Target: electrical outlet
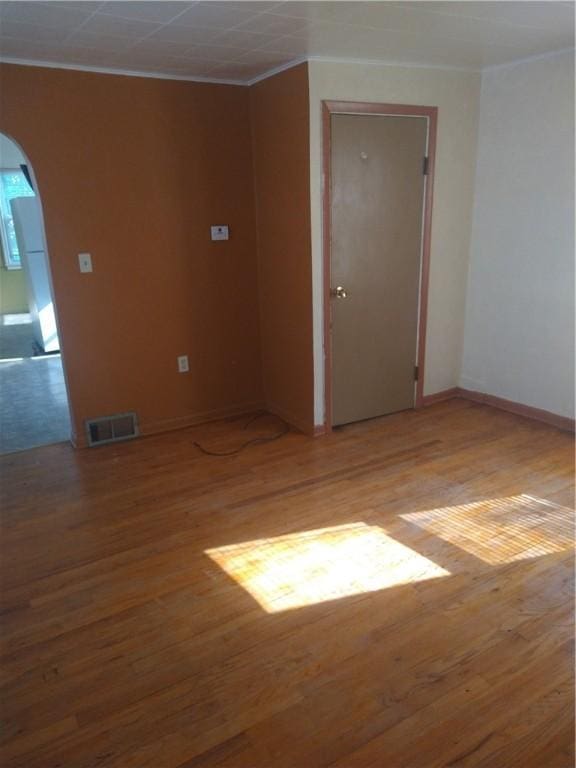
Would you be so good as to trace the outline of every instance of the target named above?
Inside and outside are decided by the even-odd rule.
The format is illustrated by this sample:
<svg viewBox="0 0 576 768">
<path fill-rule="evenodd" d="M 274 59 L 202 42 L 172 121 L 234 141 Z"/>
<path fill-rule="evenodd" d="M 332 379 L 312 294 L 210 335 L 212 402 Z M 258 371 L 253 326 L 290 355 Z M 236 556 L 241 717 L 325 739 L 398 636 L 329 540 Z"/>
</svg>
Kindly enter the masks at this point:
<svg viewBox="0 0 576 768">
<path fill-rule="evenodd" d="M 91 254 L 85 252 L 83 253 L 79 253 L 78 257 L 80 272 L 85 273 L 89 273 L 93 271 L 92 264 Z"/>
<path fill-rule="evenodd" d="M 177 357 L 178 371 L 180 373 L 185 373 L 189 372 L 189 361 L 187 355 L 183 355 Z"/>
</svg>

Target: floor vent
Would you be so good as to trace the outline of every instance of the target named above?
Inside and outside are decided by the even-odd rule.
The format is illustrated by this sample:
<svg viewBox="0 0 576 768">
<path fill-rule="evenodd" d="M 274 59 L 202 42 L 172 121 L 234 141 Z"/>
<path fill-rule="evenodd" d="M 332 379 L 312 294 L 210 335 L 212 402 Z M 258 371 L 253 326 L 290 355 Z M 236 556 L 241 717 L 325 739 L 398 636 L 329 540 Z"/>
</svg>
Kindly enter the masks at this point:
<svg viewBox="0 0 576 768">
<path fill-rule="evenodd" d="M 110 416 L 93 419 L 86 421 L 86 427 L 88 443 L 90 447 L 109 443 L 122 441 L 136 437 L 139 433 L 138 428 L 137 418 L 135 413 L 124 413 Z"/>
</svg>

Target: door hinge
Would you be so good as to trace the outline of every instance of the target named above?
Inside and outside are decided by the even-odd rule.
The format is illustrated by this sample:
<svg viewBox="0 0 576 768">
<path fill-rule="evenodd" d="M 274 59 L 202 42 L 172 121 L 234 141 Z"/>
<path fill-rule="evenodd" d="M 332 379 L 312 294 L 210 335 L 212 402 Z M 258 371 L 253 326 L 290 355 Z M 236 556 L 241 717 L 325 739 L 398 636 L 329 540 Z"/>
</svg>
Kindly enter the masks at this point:
<svg viewBox="0 0 576 768">
<path fill-rule="evenodd" d="M 429 171 L 429 159 L 426 155 L 423 159 L 423 175 L 428 175 Z"/>
<path fill-rule="evenodd" d="M 419 367 L 420 366 L 416 365 L 414 367 L 414 380 L 417 381 L 419 380 Z"/>
</svg>

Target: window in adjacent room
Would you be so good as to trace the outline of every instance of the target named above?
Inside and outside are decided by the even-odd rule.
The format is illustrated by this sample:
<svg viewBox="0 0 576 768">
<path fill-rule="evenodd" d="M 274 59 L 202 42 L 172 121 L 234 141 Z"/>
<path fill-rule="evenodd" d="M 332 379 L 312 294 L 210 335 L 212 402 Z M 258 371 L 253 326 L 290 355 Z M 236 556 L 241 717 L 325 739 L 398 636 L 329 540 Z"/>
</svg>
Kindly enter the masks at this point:
<svg viewBox="0 0 576 768">
<path fill-rule="evenodd" d="M 20 197 L 34 196 L 34 192 L 21 169 L 0 169 L 0 235 L 5 266 L 9 269 L 21 269 L 21 263 L 10 204 L 10 200 Z"/>
</svg>

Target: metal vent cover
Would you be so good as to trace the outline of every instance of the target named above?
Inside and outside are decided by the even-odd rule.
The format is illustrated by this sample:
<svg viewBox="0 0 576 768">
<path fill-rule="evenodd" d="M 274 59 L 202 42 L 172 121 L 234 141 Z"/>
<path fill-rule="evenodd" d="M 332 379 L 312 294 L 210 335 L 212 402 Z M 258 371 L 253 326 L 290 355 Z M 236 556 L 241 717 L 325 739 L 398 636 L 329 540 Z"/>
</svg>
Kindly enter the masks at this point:
<svg viewBox="0 0 576 768">
<path fill-rule="evenodd" d="M 86 427 L 87 439 L 89 447 L 131 439 L 139 435 L 137 417 L 135 412 L 129 412 L 89 420 L 85 421 Z"/>
</svg>

